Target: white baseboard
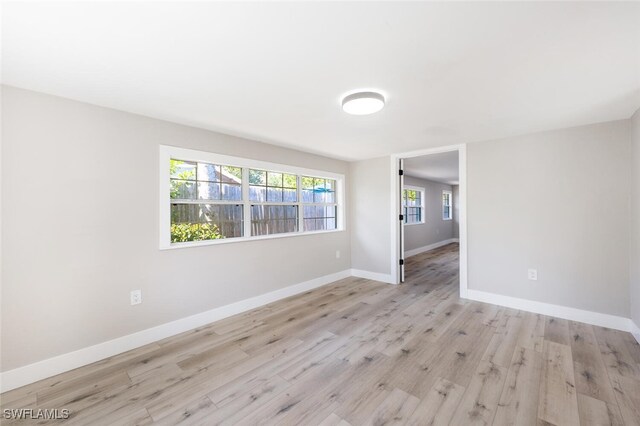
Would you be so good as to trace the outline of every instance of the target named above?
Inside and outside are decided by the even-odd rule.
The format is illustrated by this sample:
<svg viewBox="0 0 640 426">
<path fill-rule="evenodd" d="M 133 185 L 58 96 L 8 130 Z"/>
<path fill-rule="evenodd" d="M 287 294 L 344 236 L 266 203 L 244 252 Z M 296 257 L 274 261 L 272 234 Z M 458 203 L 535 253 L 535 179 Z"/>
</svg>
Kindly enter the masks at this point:
<svg viewBox="0 0 640 426">
<path fill-rule="evenodd" d="M 471 289 L 467 289 L 467 299 L 508 307 L 514 309 L 566 319 L 628 332 L 632 332 L 632 323 L 631 319 L 623 317 L 589 311 L 568 307 L 512 297 Z"/>
<path fill-rule="evenodd" d="M 441 241 L 425 246 L 410 250 L 404 252 L 406 258 L 428 251 L 435 249 L 454 242 L 459 242 L 459 238 L 453 238 Z"/>
<path fill-rule="evenodd" d="M 352 276 L 394 284 L 391 274 L 386 274 L 354 269 L 350 269 L 321 277 L 194 315 L 92 346 L 0 373 L 0 392 L 5 392 L 110 357 L 237 314 Z M 640 343 L 640 328 L 627 318 L 587 311 L 468 289 L 466 298 L 474 300 L 542 314 L 630 332 Z"/>
<path fill-rule="evenodd" d="M 640 326 L 639 326 L 632 320 L 630 320 L 631 324 L 631 333 L 639 344 L 640 344 Z"/>
<path fill-rule="evenodd" d="M 240 313 L 325 285 L 352 275 L 351 270 L 346 270 L 327 275 L 261 295 L 217 308 L 108 341 L 1 373 L 0 378 L 0 392 L 4 392 L 95 362 L 145 345 L 219 320 Z"/>
<path fill-rule="evenodd" d="M 391 284 L 397 284 L 393 278 L 391 274 L 385 274 L 356 269 L 350 269 L 351 276 L 373 280 Z"/>
</svg>

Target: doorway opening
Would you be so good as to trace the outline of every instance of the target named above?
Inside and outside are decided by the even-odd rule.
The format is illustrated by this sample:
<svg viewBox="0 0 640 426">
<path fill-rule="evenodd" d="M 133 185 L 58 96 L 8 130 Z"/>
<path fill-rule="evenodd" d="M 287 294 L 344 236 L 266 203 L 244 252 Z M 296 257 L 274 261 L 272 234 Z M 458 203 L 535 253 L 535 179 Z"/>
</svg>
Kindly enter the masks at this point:
<svg viewBox="0 0 640 426">
<path fill-rule="evenodd" d="M 393 157 L 393 175 L 392 242 L 393 246 L 392 269 L 398 283 L 409 282 L 413 284 L 447 280 L 459 288 L 461 298 L 466 296 L 467 279 L 466 272 L 466 145 L 455 146 L 400 154 Z"/>
</svg>

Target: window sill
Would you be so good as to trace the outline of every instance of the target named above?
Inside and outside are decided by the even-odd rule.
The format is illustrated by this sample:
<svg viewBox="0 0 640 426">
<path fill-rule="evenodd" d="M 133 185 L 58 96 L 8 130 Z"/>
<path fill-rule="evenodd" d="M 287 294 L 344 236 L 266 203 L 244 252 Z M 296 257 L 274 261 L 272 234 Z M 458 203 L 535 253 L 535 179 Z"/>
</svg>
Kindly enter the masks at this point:
<svg viewBox="0 0 640 426">
<path fill-rule="evenodd" d="M 170 243 L 168 246 L 163 244 L 158 248 L 161 250 L 168 250 L 216 245 L 225 244 L 276 239 L 324 234 L 344 232 L 346 229 L 337 229 L 335 230 L 329 230 L 306 232 L 276 234 L 260 236 L 242 237 L 223 239 L 198 241 L 179 243 Z"/>
<path fill-rule="evenodd" d="M 444 218 L 441 220 L 446 221 L 452 221 L 452 218 L 444 219 Z"/>
<path fill-rule="evenodd" d="M 427 222 L 417 222 L 415 223 L 405 223 L 402 225 L 406 226 L 421 225 L 422 225 L 426 223 Z"/>
</svg>

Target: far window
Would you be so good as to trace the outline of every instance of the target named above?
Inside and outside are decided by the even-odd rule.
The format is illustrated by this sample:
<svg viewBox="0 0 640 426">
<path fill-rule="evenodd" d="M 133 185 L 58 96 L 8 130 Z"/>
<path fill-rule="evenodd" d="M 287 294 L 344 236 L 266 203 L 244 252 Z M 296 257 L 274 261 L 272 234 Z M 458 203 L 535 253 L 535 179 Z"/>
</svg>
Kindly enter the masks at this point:
<svg viewBox="0 0 640 426">
<path fill-rule="evenodd" d="M 443 191 L 442 196 L 442 206 L 443 220 L 451 220 L 452 218 L 452 192 L 450 191 Z"/>
<path fill-rule="evenodd" d="M 403 192 L 403 208 L 404 222 L 406 225 L 424 223 L 424 188 L 405 186 Z"/>
</svg>

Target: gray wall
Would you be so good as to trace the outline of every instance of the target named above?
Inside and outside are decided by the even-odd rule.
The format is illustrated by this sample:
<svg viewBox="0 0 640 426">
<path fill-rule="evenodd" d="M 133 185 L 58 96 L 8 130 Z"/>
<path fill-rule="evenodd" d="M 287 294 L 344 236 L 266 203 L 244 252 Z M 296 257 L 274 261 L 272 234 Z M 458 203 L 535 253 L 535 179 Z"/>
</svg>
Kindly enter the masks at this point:
<svg viewBox="0 0 640 426">
<path fill-rule="evenodd" d="M 629 267 L 630 121 L 625 120 L 468 145 L 467 163 L 468 173 L 468 255 L 469 288 L 504 295 L 621 316 L 629 317 Z M 537 268 L 539 281 L 527 281 L 527 268 Z"/>
<path fill-rule="evenodd" d="M 384 157 L 350 163 L 350 174 L 351 218 L 350 223 L 352 227 L 351 232 L 352 268 L 372 272 L 388 274 L 391 272 L 390 263 L 390 213 L 391 209 L 390 182 L 391 165 L 389 157 Z"/>
<path fill-rule="evenodd" d="M 385 157 L 348 164 L 340 161 L 5 86 L 2 95 L 2 346 L 2 371 L 58 355 L 327 274 L 351 268 L 390 274 L 390 159 Z M 469 286 L 473 289 L 629 317 L 629 294 L 635 323 L 640 325 L 640 229 L 638 207 L 640 199 L 640 121 L 638 112 L 634 118 L 633 230 L 630 234 L 631 122 L 627 120 L 468 145 Z M 347 175 L 347 232 L 162 251 L 158 250 L 158 144 L 174 145 L 341 173 Z M 129 290 L 142 288 L 144 303 L 130 307 Z M 527 281 L 526 269 L 538 268 L 539 281 Z"/>
<path fill-rule="evenodd" d="M 635 322 L 636 326 L 640 328 L 640 108 L 634 115 L 631 120 L 632 132 L 632 148 L 633 152 L 632 159 L 632 205 L 630 241 L 630 288 L 631 318 Z"/>
<path fill-rule="evenodd" d="M 162 251 L 158 250 L 158 144 L 167 144 L 346 174 L 349 185 L 348 163 L 296 151 L 9 87 L 3 87 L 2 100 L 2 246 L 2 371 L 8 370 L 301 282 L 351 268 L 349 231 L 343 232 Z M 134 307 L 129 305 L 129 291 L 142 288 L 143 303 Z M 342 256 L 336 260 L 335 251 L 340 249 Z"/>
<path fill-rule="evenodd" d="M 460 209 L 459 202 L 459 185 L 452 185 L 453 193 L 453 223 L 454 221 L 453 228 L 453 238 L 459 238 L 459 213 Z"/>
<path fill-rule="evenodd" d="M 450 220 L 446 221 L 442 219 L 442 190 L 452 191 L 452 186 L 422 179 L 410 176 L 405 176 L 404 181 L 406 185 L 415 186 L 425 188 L 425 206 L 424 213 L 425 223 L 421 224 L 405 225 L 404 229 L 405 237 L 405 241 L 404 245 L 405 251 L 413 250 L 442 241 L 454 238 L 454 220 Z"/>
</svg>

